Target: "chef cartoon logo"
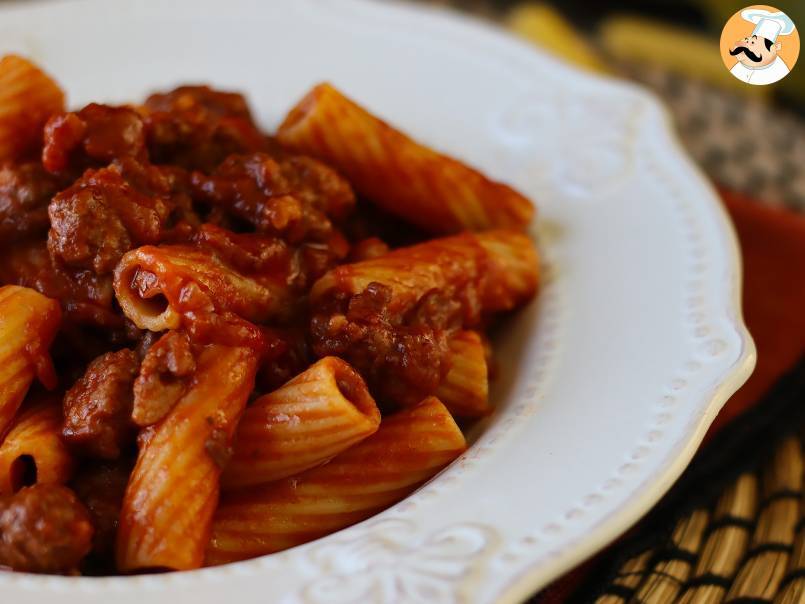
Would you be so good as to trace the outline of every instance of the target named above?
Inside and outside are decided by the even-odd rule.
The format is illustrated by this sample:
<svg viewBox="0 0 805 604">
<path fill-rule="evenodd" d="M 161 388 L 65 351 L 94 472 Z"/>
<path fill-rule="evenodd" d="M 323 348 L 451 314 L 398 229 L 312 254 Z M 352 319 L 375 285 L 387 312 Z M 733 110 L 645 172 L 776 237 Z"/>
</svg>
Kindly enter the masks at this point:
<svg viewBox="0 0 805 604">
<path fill-rule="evenodd" d="M 753 85 L 765 85 L 774 83 L 785 77 L 793 67 L 798 57 L 800 44 L 797 28 L 791 19 L 783 12 L 773 7 L 764 5 L 756 5 L 745 8 L 732 16 L 723 29 L 720 46 L 723 60 L 732 75 L 743 82 Z"/>
</svg>

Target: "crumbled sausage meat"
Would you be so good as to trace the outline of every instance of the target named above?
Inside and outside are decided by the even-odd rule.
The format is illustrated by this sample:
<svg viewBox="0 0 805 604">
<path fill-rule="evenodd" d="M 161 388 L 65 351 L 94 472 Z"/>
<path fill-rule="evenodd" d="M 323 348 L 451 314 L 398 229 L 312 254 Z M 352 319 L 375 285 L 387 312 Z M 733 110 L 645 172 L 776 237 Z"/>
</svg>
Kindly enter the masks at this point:
<svg viewBox="0 0 805 604">
<path fill-rule="evenodd" d="M 345 304 L 344 312 L 314 313 L 311 323 L 311 333 L 314 353 L 320 357 L 331 355 L 340 356 L 360 370 L 379 400 L 405 405 L 414 404 L 435 390 L 449 369 L 449 350 L 447 345 L 449 318 L 429 316 L 430 321 L 423 321 L 414 314 L 407 322 L 392 316 L 386 310 L 393 294 L 388 286 L 373 282 L 362 292 L 351 297 Z"/>
<path fill-rule="evenodd" d="M 60 179 L 47 173 L 38 162 L 0 165 L 0 240 L 7 242 L 46 232 L 49 225 L 48 205 L 53 195 L 57 193 L 63 183 Z"/>
<path fill-rule="evenodd" d="M 143 427 L 155 424 L 169 412 L 185 392 L 195 372 L 196 364 L 189 336 L 183 331 L 169 331 L 150 347 L 143 360 L 140 373 L 134 385 L 134 402 L 132 418 L 137 425 Z"/>
<path fill-rule="evenodd" d="M 47 170 L 54 173 L 60 173 L 71 170 L 77 172 L 86 167 L 105 165 L 113 160 L 128 157 L 144 159 L 146 155 L 144 122 L 138 112 L 129 107 L 117 107 L 92 103 L 76 113 L 58 114 L 50 118 L 45 127 L 42 161 Z"/>
<path fill-rule="evenodd" d="M 195 195 L 216 207 L 224 209 L 252 225 L 257 231 L 281 236 L 291 243 L 306 241 L 325 241 L 333 230 L 330 219 L 343 217 L 354 205 L 355 198 L 350 185 L 332 169 L 313 159 L 302 157 L 274 158 L 264 153 L 255 153 L 246 155 L 231 155 L 209 176 L 199 172 L 192 173 L 192 182 Z"/>
<path fill-rule="evenodd" d="M 80 562 L 90 552 L 93 533 L 91 519 L 86 509 L 71 490 L 63 486 L 43 484 L 25 488 L 13 495 L 0 499 L 0 566 L 9 566 L 12 570 L 39 573 L 68 573 L 77 569 Z"/>
<path fill-rule="evenodd" d="M 105 459 L 116 459 L 125 446 L 134 442 L 134 429 L 130 419 L 133 401 L 133 386 L 139 367 L 139 358 L 133 350 L 124 349 L 119 351 L 107 353 L 95 359 L 89 366 L 84 374 L 65 395 L 63 436 L 68 443 L 88 455 Z"/>
<path fill-rule="evenodd" d="M 228 155 L 263 150 L 268 146 L 268 142 L 253 122 L 245 99 L 239 94 L 216 91 L 204 86 L 184 86 L 166 93 L 154 94 L 146 100 L 145 107 L 146 139 L 151 160 L 158 164 L 168 163 L 192 169 L 208 172 L 216 168 Z"/>
<path fill-rule="evenodd" d="M 143 165 L 131 160 L 124 160 L 102 169 L 88 171 L 69 188 L 56 195 L 50 203 L 49 212 L 51 227 L 48 237 L 48 248 L 55 261 L 70 268 L 90 270 L 97 274 L 111 273 L 122 256 L 134 246 L 157 243 L 166 239 L 181 239 L 183 229 L 189 233 L 195 220 L 188 196 L 182 192 L 180 173 L 174 169 Z"/>
</svg>

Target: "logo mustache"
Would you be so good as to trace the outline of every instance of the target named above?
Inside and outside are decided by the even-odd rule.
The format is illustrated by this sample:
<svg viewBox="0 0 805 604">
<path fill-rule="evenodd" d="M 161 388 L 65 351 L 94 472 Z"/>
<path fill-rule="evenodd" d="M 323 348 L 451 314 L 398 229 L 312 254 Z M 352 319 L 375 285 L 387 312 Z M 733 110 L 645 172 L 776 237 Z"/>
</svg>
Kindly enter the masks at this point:
<svg viewBox="0 0 805 604">
<path fill-rule="evenodd" d="M 744 46 L 739 46 L 729 52 L 730 55 L 734 56 L 744 53 L 751 61 L 755 62 L 759 62 L 763 59 L 761 56 L 756 54 Z"/>
</svg>

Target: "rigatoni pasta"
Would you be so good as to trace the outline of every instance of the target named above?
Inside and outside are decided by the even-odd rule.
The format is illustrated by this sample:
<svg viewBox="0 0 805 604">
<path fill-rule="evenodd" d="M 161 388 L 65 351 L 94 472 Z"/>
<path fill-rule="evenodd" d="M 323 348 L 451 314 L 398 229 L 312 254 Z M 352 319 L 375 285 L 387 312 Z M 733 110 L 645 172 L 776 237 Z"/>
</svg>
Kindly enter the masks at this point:
<svg viewBox="0 0 805 604">
<path fill-rule="evenodd" d="M 139 328 L 154 331 L 179 328 L 185 315 L 191 313 L 204 315 L 231 312 L 250 321 L 263 322 L 281 313 L 287 304 L 288 296 L 282 275 L 267 274 L 261 277 L 252 277 L 241 274 L 211 250 L 184 245 L 166 246 L 144 246 L 131 251 L 122 258 L 115 272 L 115 293 L 124 312 Z"/>
<path fill-rule="evenodd" d="M 387 211 L 415 224 L 428 232 L 446 234 L 468 230 L 477 231 L 498 228 L 523 228 L 531 221 L 534 207 L 524 196 L 506 185 L 489 180 L 479 172 L 452 158 L 429 149 L 377 118 L 329 84 L 324 83 L 317 86 L 292 109 L 278 130 L 278 138 L 283 144 L 326 161 L 346 175 L 358 191 Z"/>
<path fill-rule="evenodd" d="M 22 487 L 37 484 L 64 484 L 70 479 L 74 465 L 74 458 L 61 437 L 62 423 L 61 409 L 57 399 L 46 399 L 19 413 L 0 446 L 0 495 L 6 495 L 17 492 Z"/>
<path fill-rule="evenodd" d="M 232 456 L 222 477 L 222 488 L 227 489 L 269 482 L 293 475 L 326 462 L 336 455 L 374 433 L 380 424 L 380 413 L 363 380 L 347 363 L 335 357 L 325 357 L 277 390 L 256 400 L 245 412 L 239 424 Z"/>
<path fill-rule="evenodd" d="M 477 321 L 479 311 L 493 312 L 509 310 L 531 298 L 536 291 L 539 278 L 537 251 L 532 242 L 523 234 L 511 231 L 499 230 L 475 234 L 465 234 L 432 240 L 416 245 L 398 249 L 380 257 L 356 263 L 342 265 L 331 270 L 314 284 L 310 295 L 315 303 L 325 301 L 327 297 L 356 295 L 362 293 L 374 282 L 390 287 L 389 311 L 395 313 L 410 309 L 427 294 L 433 292 L 456 292 L 474 296 L 476 300 L 457 300 L 464 305 L 463 314 L 470 322 Z"/>
<path fill-rule="evenodd" d="M 535 295 L 540 281 L 540 263 L 536 246 L 528 237 L 522 234 L 498 230 L 477 234 L 477 241 L 485 251 L 487 264 L 484 268 L 489 273 L 484 284 L 481 304 L 485 312 L 498 312 L 511 310 L 525 303 Z"/>
<path fill-rule="evenodd" d="M 479 333 L 472 331 L 459 331 L 447 341 L 450 352 L 450 368 L 436 392 L 437 396 L 454 416 L 465 418 L 481 417 L 488 414 L 491 410 L 488 387 L 488 371 L 485 348 Z"/>
<path fill-rule="evenodd" d="M 34 379 L 38 378 L 47 388 L 55 388 L 56 378 L 48 350 L 60 324 L 61 312 L 58 302 L 48 298 L 31 289 L 8 285 L 0 288 L 0 439 L 6 431 Z"/>
<path fill-rule="evenodd" d="M 42 142 L 42 128 L 50 115 L 63 110 L 64 95 L 59 86 L 38 67 L 26 59 L 16 55 L 5 55 L 0 60 L 0 163 L 6 160 L 21 158 L 35 149 Z"/>
<path fill-rule="evenodd" d="M 218 501 L 220 477 L 235 428 L 254 384 L 257 356 L 251 348 L 211 345 L 202 348 L 197 357 L 195 377 L 184 395 L 163 420 L 141 436 L 140 451 L 124 497 L 117 537 L 116 556 L 118 569 L 125 572 L 149 569 L 185 570 L 199 567 L 203 559 L 211 521 Z"/>
<path fill-rule="evenodd" d="M 466 448 L 464 437 L 448 411 L 438 399 L 430 398 L 406 410 L 385 418 L 375 434 L 337 457 L 328 464 L 282 481 L 225 494 L 215 516 L 206 564 L 215 565 L 279 551 L 307 542 L 360 521 L 405 497 L 459 456 Z"/>
</svg>

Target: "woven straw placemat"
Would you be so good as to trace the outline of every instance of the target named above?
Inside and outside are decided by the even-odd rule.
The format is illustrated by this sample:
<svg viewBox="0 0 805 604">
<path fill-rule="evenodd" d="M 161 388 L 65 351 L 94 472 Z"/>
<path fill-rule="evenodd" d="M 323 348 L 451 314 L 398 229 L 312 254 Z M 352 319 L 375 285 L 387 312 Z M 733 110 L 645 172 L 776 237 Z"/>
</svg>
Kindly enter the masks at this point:
<svg viewBox="0 0 805 604">
<path fill-rule="evenodd" d="M 639 532 L 606 556 L 612 563 L 589 582 L 575 598 L 600 604 L 622 604 L 628 602 L 667 604 L 717 603 L 721 602 L 794 604 L 805 602 L 805 494 L 802 488 L 805 464 L 805 359 L 777 385 L 765 400 L 709 444 L 662 503 L 643 523 Z"/>
</svg>

